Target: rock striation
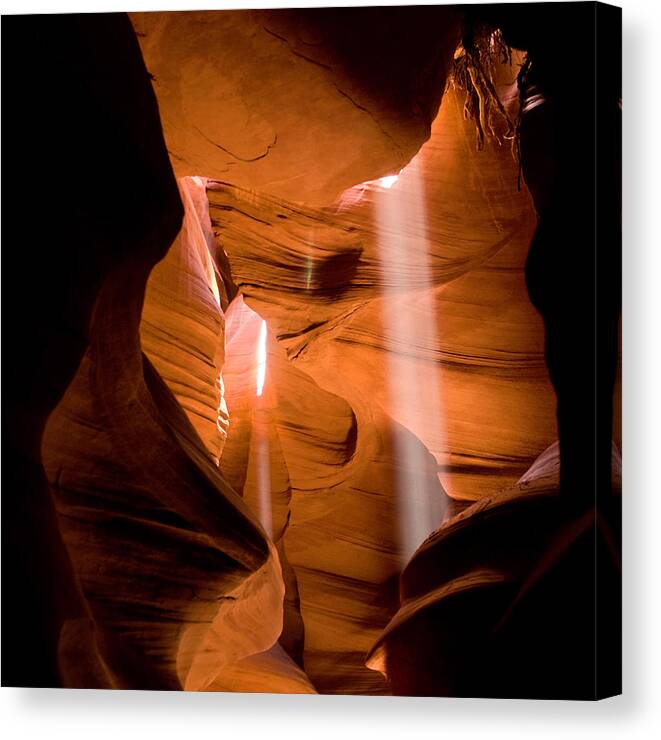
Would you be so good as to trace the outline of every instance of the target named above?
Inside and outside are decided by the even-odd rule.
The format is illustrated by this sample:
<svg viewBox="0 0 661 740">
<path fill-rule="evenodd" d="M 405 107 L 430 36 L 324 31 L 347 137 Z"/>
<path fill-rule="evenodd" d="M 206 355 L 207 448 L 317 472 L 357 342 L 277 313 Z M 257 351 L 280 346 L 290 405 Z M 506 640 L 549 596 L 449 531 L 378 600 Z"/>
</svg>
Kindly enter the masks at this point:
<svg viewBox="0 0 661 740">
<path fill-rule="evenodd" d="M 181 226 L 184 210 L 162 138 L 156 101 L 128 19 L 123 15 L 16 18 L 12 43 L 36 44 L 35 52 L 18 76 L 19 88 L 11 96 L 27 117 L 23 130 L 13 129 L 14 140 L 26 155 L 15 184 L 22 201 L 11 200 L 13 224 L 25 225 L 33 215 L 27 193 L 35 172 L 45 167 L 60 178 L 42 212 L 53 228 L 52 244 L 36 272 L 31 250 L 16 249 L 12 263 L 17 275 L 34 272 L 34 332 L 22 327 L 10 346 L 17 359 L 9 373 L 16 389 L 8 413 L 6 460 L 11 462 L 13 497 L 3 496 L 5 563 L 15 563 L 3 587 L 25 595 L 22 613 L 6 612 L 7 682 L 21 685 L 139 688 L 201 688 L 214 679 L 222 665 L 270 648 L 281 633 L 283 586 L 278 556 L 255 516 L 224 480 L 199 434 L 140 346 L 140 324 L 147 281 L 154 265 L 165 257 Z M 194 307 L 192 322 L 210 314 L 200 313 L 202 253 L 193 238 L 189 220 L 200 214 L 189 207 L 185 228 L 176 246 L 178 271 L 167 260 L 156 280 L 169 276 L 185 290 L 177 290 L 179 307 L 187 298 Z M 31 122 L 40 120 L 29 80 L 36 66 L 48 80 L 40 105 L 59 112 L 45 141 Z M 98 174 L 94 187 L 80 180 L 91 168 Z M 184 281 L 182 261 L 194 271 Z M 218 315 L 210 333 L 218 339 Z M 209 358 L 219 348 L 208 342 Z"/>
<path fill-rule="evenodd" d="M 350 401 L 325 391 L 286 357 L 283 346 L 270 334 L 267 343 L 266 380 L 261 397 L 256 395 L 257 355 L 261 318 L 237 297 L 227 312 L 227 358 L 223 373 L 231 424 L 219 467 L 255 511 L 263 511 L 266 494 L 270 530 L 279 552 L 286 584 L 284 628 L 279 642 L 301 667 L 316 690 L 325 693 L 389 693 L 384 679 L 364 667 L 365 651 L 396 609 L 396 580 L 400 567 L 400 532 L 396 523 L 398 500 L 392 472 L 406 462 L 397 459 L 392 439 L 396 434 L 416 442 L 406 430 L 393 428 L 392 421 L 356 397 Z M 447 501 L 439 483 L 432 456 L 417 442 L 428 464 L 417 471 L 438 510 L 438 524 Z"/>
<path fill-rule="evenodd" d="M 592 698 L 596 690 L 594 683 L 595 646 L 618 643 L 619 612 L 617 522 L 589 510 L 580 516 L 568 510 L 559 488 L 559 450 L 557 442 L 543 452 L 517 484 L 510 489 L 480 500 L 449 520 L 423 543 L 403 572 L 400 581 L 401 607 L 368 654 L 367 664 L 387 675 L 394 694 L 444 696 L 491 696 L 521 698 Z M 616 654 L 600 664 L 599 681 L 608 686 L 620 673 Z M 613 480 L 618 496 L 621 485 L 621 460 L 613 447 Z M 599 628 L 595 636 L 594 613 L 598 607 L 600 616 Z"/>
<path fill-rule="evenodd" d="M 228 254 L 233 278 L 248 301 L 266 320 L 291 360 L 324 388 L 345 398 L 348 388 L 370 388 L 370 397 L 385 413 L 414 433 L 436 458 L 443 486 L 452 498 L 465 501 L 488 495 L 517 481 L 538 453 L 555 439 L 554 398 L 543 359 L 543 323 L 528 299 L 523 268 L 536 216 L 526 191 L 518 192 L 516 165 L 509 151 L 492 146 L 475 152 L 470 126 L 463 120 L 458 95 L 448 90 L 429 140 L 389 190 L 376 181 L 349 190 L 333 207 L 313 208 L 209 180 L 210 215 L 219 244 Z M 430 413 L 430 397 L 419 389 L 435 389 L 437 413 Z M 389 223 L 383 214 L 396 214 Z"/>
<path fill-rule="evenodd" d="M 213 180 L 208 181 L 209 213 L 220 252 L 226 253 L 231 277 L 256 315 L 236 301 L 229 309 L 227 357 L 224 375 L 231 425 L 220 467 L 257 510 L 255 428 L 267 426 L 274 529 L 295 582 L 289 609 L 297 637 L 285 640 L 317 690 L 332 693 L 384 693 L 392 689 L 378 674 L 364 669 L 364 657 L 379 631 L 396 613 L 398 573 L 421 541 L 452 512 L 513 484 L 555 436 L 553 398 L 543 359 L 543 333 L 540 319 L 527 299 L 523 271 L 528 239 L 534 227 L 534 213 L 527 192 L 517 192 L 516 166 L 509 151 L 492 147 L 477 153 L 455 92 L 447 92 L 429 141 L 389 189 L 378 180 L 355 186 L 323 209 Z M 268 324 L 267 414 L 255 394 L 257 334 L 262 318 Z M 465 193 L 461 201 L 449 200 L 449 193 Z M 433 330 L 426 329 L 431 315 L 437 318 Z"/>
<path fill-rule="evenodd" d="M 554 397 L 544 359 L 544 328 L 527 295 L 523 269 L 536 220 L 528 191 L 517 187 L 517 166 L 508 147 L 489 143 L 479 153 L 458 91 L 444 86 L 461 25 L 455 7 L 413 8 L 201 12 L 11 19 L 16 54 L 36 43 L 17 76 L 11 106 L 24 112 L 25 126 L 9 130 L 22 153 L 7 212 L 18 234 L 34 216 L 34 172 L 52 172 L 58 181 L 38 207 L 52 240 L 35 268 L 33 249 L 10 249 L 10 274 L 33 280 L 29 301 L 36 319 L 22 318 L 8 347 L 10 399 L 3 418 L 3 455 L 12 462 L 3 500 L 3 580 L 12 592 L 3 629 L 11 684 L 292 693 L 478 695 L 527 696 L 582 696 L 595 660 L 591 613 L 606 613 L 598 645 L 617 639 L 618 506 L 600 516 L 569 511 L 558 493 L 559 462 Z M 501 66 L 498 91 L 514 117 L 516 66 Z M 596 595 L 586 588 L 597 556 L 602 564 Z M 44 100 L 36 102 L 31 80 L 44 74 Z M 42 104 L 52 126 L 42 140 Z M 619 453 L 614 449 L 614 469 L 619 487 Z"/>
<path fill-rule="evenodd" d="M 205 182 L 200 178 L 184 178 L 179 185 L 185 212 L 182 229 L 165 258 L 153 268 L 148 280 L 140 326 L 141 346 L 160 375 L 174 394 L 217 464 L 227 434 L 229 420 L 223 394 L 222 368 L 224 357 L 224 311 L 228 304 L 227 293 L 214 259 L 215 247 L 209 221 Z"/>
<path fill-rule="evenodd" d="M 215 654 L 208 671 L 214 672 L 222 663 L 271 646 L 281 630 L 282 583 L 277 556 L 252 513 L 222 478 L 209 453 L 177 401 L 140 348 L 138 323 L 147 274 L 129 260 L 125 269 L 105 285 L 97 303 L 89 347 L 72 384 L 49 419 L 42 447 L 45 467 L 57 505 L 61 531 L 95 620 L 134 655 L 151 683 L 147 686 L 131 675 L 138 687 L 203 685 L 211 677 L 198 665 L 207 653 Z M 259 613 L 264 600 L 259 629 L 243 632 L 246 614 Z M 116 328 L 125 326 L 126 332 L 118 337 Z"/>
<path fill-rule="evenodd" d="M 116 685 L 104 658 L 113 636 L 98 629 L 65 544 L 42 464 L 42 440 L 46 423 L 74 378 L 95 332 L 97 308 L 101 295 L 129 275 L 131 322 L 112 327 L 106 339 L 120 343 L 136 338 L 141 296 L 139 282 L 165 253 L 180 228 L 183 210 L 162 137 L 157 105 L 135 36 L 126 15 L 18 16 L 4 19 L 3 44 L 13 67 L 3 86 L 3 97 L 15 113 L 6 121 L 6 167 L 13 181 L 3 198 L 4 228 L 18 239 L 13 249 L 3 249 L 3 268 L 13 278 L 2 285 L 18 309 L 10 322 L 3 321 L 3 349 L 11 359 L 2 366 L 6 392 L 3 407 L 3 580 L 3 617 L 3 683 L 20 686 Z M 30 225 L 35 223 L 35 191 L 46 172 L 51 186 L 37 209 L 49 231 L 47 247 Z M 84 431 L 88 439 L 96 437 L 96 421 Z"/>
</svg>

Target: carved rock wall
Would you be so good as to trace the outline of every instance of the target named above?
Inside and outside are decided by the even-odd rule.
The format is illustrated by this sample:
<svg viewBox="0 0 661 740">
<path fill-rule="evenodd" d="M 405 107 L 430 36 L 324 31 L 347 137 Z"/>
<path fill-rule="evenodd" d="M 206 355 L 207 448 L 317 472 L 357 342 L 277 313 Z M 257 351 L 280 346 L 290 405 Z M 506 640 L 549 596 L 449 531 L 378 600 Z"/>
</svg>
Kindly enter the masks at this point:
<svg viewBox="0 0 661 740">
<path fill-rule="evenodd" d="M 446 499 L 437 478 L 432 456 L 410 435 L 359 396 L 340 397 L 325 391 L 288 359 L 282 345 L 270 334 L 267 346 L 266 381 L 262 396 L 256 396 L 257 348 L 261 319 L 238 298 L 231 305 L 227 315 L 227 358 L 224 373 L 230 421 L 229 435 L 219 465 L 255 511 L 262 511 L 266 496 L 273 536 L 281 555 L 286 584 L 284 629 L 279 642 L 302 667 L 316 690 L 325 693 L 389 693 L 389 689 L 382 677 L 364 667 L 364 657 L 372 641 L 397 608 L 396 580 L 400 569 L 400 532 L 397 522 L 398 495 L 393 482 L 396 470 L 407 462 L 397 458 L 393 437 L 400 436 L 417 445 L 427 464 L 415 471 L 438 510 L 436 524 L 441 521 Z"/>
<path fill-rule="evenodd" d="M 3 405 L 3 682 L 19 686 L 61 686 L 164 685 L 159 676 L 146 677 L 121 658 L 124 670 L 104 664 L 104 655 L 115 654 L 113 636 L 96 626 L 74 565 L 66 548 L 42 463 L 42 439 L 47 421 L 75 377 L 95 330 L 94 318 L 101 293 L 128 275 L 146 276 L 149 270 L 165 253 L 180 227 L 182 208 L 162 136 L 156 102 L 132 28 L 126 15 L 90 15 L 20 16 L 3 19 L 3 45 L 12 68 L 3 84 L 3 99 L 14 113 L 6 120 L 7 147 L 4 162 L 13 182 L 3 196 L 4 230 L 15 239 L 13 248 L 3 250 L 5 298 L 17 308 L 10 323 L 3 321 L 3 349 L 12 360 L 3 364 L 3 381 L 12 388 Z M 47 247 L 34 227 L 36 173 L 48 173 L 52 187 L 37 209 L 50 231 Z M 138 327 L 140 288 L 130 295 L 133 324 L 112 326 L 111 335 L 120 343 Z M 98 436 L 95 418 L 90 425 L 78 428 L 89 441 Z M 61 429 L 62 442 L 76 435 L 76 430 Z M 35 80 L 40 80 L 40 94 L 35 94 Z"/>
<path fill-rule="evenodd" d="M 579 516 L 571 512 L 559 492 L 559 450 L 557 442 L 544 451 L 514 487 L 476 502 L 447 522 L 423 543 L 401 575 L 401 607 L 370 651 L 367 664 L 387 675 L 395 694 L 445 696 L 496 696 L 523 698 L 592 698 L 597 690 L 594 677 L 595 648 L 610 647 L 601 660 L 598 681 L 607 687 L 620 674 L 616 648 L 620 626 L 619 621 L 618 557 L 617 531 L 591 509 Z M 621 459 L 613 447 L 613 482 L 618 496 L 621 486 Z M 600 613 L 599 626 L 595 631 L 594 612 Z"/>
<path fill-rule="evenodd" d="M 224 345 L 222 301 L 228 303 L 209 250 L 204 182 L 187 179 L 179 185 L 185 208 L 183 227 L 164 259 L 151 273 L 143 304 L 150 264 L 138 252 L 107 278 L 96 304 L 89 346 L 73 381 L 48 421 L 42 445 L 44 464 L 56 502 L 61 532 L 97 627 L 107 644 L 105 660 L 114 683 L 123 687 L 204 689 L 216 680 L 224 667 L 272 647 L 282 630 L 283 581 L 278 554 L 254 516 L 219 473 L 216 465 L 227 426 L 220 385 Z M 65 655 L 71 663 L 77 659 L 72 647 L 80 627 L 69 626 Z M 85 685 L 85 678 L 66 666 L 73 685 Z M 152 356 L 162 376 L 141 349 Z"/>
<path fill-rule="evenodd" d="M 459 26 L 454 8 L 436 8 L 132 14 L 160 108 L 168 154 L 181 180 L 178 196 L 147 75 L 125 17 L 101 31 L 94 20 L 55 21 L 69 45 L 53 46 L 47 26 L 37 29 L 53 61 L 51 85 L 72 105 L 54 132 L 73 159 L 41 149 L 28 160 L 30 173 L 46 163 L 65 178 L 44 211 L 56 228 L 57 259 L 48 254 L 33 289 L 40 320 L 13 348 L 12 384 L 23 394 L 13 401 L 10 456 L 15 460 L 9 553 L 21 555 L 11 583 L 30 582 L 40 589 L 24 629 L 13 613 L 11 627 L 34 656 L 48 654 L 37 681 L 53 685 L 315 693 L 484 693 L 508 659 L 503 692 L 549 695 L 550 687 L 521 685 L 533 659 L 550 661 L 559 672 L 568 647 L 576 648 L 581 672 L 594 656 L 585 648 L 589 624 L 579 622 L 571 647 L 551 640 L 526 653 L 539 623 L 552 633 L 550 614 L 568 589 L 585 616 L 592 606 L 581 587 L 595 547 L 612 556 L 607 537 L 592 534 L 594 521 L 567 521 L 557 496 L 554 400 L 543 360 L 543 328 L 526 295 L 522 269 L 535 222 L 529 194 L 516 188 L 517 168 L 506 146 L 477 152 L 457 94 L 449 89 L 436 116 Z M 98 139 L 119 144 L 99 152 L 94 169 L 107 174 L 89 189 L 66 173 L 83 171 Z M 258 384 L 261 320 L 267 321 L 265 384 Z M 22 94 L 28 122 L 39 119 L 33 99 Z M 502 93 L 510 93 L 515 69 L 501 70 Z M 105 63 L 118 47 L 126 51 L 117 70 Z M 17 256 L 17 274 L 29 274 L 30 259 Z M 573 615 L 567 608 L 559 616 L 567 634 Z M 80 66 L 81 55 L 91 59 L 90 74 Z M 32 212 L 16 203 L 22 223 Z"/>
<path fill-rule="evenodd" d="M 153 268 L 148 281 L 140 327 L 141 345 L 155 368 L 176 397 L 212 456 L 217 463 L 227 434 L 228 417 L 223 395 L 222 366 L 224 358 L 224 318 L 223 307 L 227 308 L 226 290 L 208 246 L 213 245 L 204 181 L 200 178 L 184 178 L 179 184 L 185 212 L 182 230 L 164 259 Z"/>
<path fill-rule="evenodd" d="M 554 398 L 543 359 L 543 324 L 528 298 L 522 269 L 536 218 L 527 192 L 518 192 L 516 164 L 507 148 L 475 151 L 472 128 L 462 118 L 459 99 L 449 90 L 432 129 L 432 137 L 389 190 L 373 182 L 347 191 L 334 207 L 314 209 L 220 183 L 209 182 L 210 213 L 219 244 L 229 255 L 233 277 L 251 305 L 265 318 L 292 361 L 324 388 L 345 398 L 354 389 L 370 389 L 370 401 L 415 434 L 436 458 L 442 483 L 450 496 L 461 501 L 485 496 L 518 480 L 534 458 L 555 439 Z"/>
<path fill-rule="evenodd" d="M 310 9 L 207 12 L 131 13 L 159 103 L 167 145 L 177 175 L 203 175 L 295 200 L 321 204 L 331 202 L 343 189 L 367 179 L 403 168 L 426 138 L 440 101 L 451 56 L 459 36 L 459 14 L 453 7 L 419 8 Z"/>
</svg>

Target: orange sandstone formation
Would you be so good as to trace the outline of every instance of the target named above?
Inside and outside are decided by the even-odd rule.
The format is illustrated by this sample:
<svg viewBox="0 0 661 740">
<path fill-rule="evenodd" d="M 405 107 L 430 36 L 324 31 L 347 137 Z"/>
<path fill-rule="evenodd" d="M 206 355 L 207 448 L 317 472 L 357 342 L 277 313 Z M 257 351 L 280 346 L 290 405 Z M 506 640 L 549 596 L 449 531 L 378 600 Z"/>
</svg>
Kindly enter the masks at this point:
<svg viewBox="0 0 661 740">
<path fill-rule="evenodd" d="M 10 588 L 33 584 L 25 626 L 13 611 L 9 625 L 33 670 L 11 648 L 12 682 L 39 685 L 292 693 L 554 695 L 558 664 L 577 655 L 576 693 L 589 669 L 587 603 L 582 593 L 592 548 L 604 553 L 610 577 L 618 568 L 612 545 L 591 519 L 569 521 L 558 497 L 555 399 L 545 366 L 543 322 L 528 300 L 523 267 L 537 220 L 509 148 L 490 143 L 479 153 L 458 91 L 444 88 L 461 27 L 456 7 L 130 14 L 137 41 L 124 15 L 20 22 L 23 36 L 35 28 L 67 106 L 54 130 L 59 145 L 29 151 L 30 173 L 47 169 L 63 179 L 43 206 L 55 240 L 35 281 L 35 332 L 14 342 L 9 435 L 12 470 L 8 552 L 18 557 Z M 499 93 L 514 117 L 516 66 L 499 69 Z M 559 636 L 540 641 L 534 630 L 558 607 Z M 38 106 L 24 91 L 16 98 L 25 108 L 35 143 Z M 96 152 L 89 183 L 78 182 L 88 151 Z M 29 274 L 30 259 L 18 253 L 17 274 Z M 9 218 L 26 220 L 30 211 L 23 202 Z M 554 666 L 545 679 L 534 663 Z"/>
<path fill-rule="evenodd" d="M 453 6 L 408 8 L 322 9 L 132 13 L 131 17 L 157 94 L 168 149 L 177 175 L 202 175 L 286 198 L 321 205 L 329 203 L 346 188 L 364 180 L 397 171 L 407 163 L 425 139 L 440 102 L 452 54 L 459 37 L 459 12 Z"/>
</svg>

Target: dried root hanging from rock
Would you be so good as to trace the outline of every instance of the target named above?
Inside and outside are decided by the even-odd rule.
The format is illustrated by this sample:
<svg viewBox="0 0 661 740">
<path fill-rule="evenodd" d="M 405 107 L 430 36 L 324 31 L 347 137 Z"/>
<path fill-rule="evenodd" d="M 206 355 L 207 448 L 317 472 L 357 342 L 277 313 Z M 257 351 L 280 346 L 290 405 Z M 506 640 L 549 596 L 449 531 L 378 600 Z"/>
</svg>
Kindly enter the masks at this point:
<svg viewBox="0 0 661 740">
<path fill-rule="evenodd" d="M 482 150 L 486 139 L 490 139 L 501 145 L 506 141 L 512 141 L 513 151 L 516 151 L 516 133 L 517 127 L 508 114 L 496 91 L 496 68 L 498 64 L 512 64 L 512 55 L 511 50 L 504 40 L 500 31 L 486 27 L 474 28 L 467 28 L 462 41 L 455 53 L 453 68 L 447 84 L 465 94 L 464 117 L 474 121 L 476 128 L 476 145 L 478 150 Z"/>
</svg>

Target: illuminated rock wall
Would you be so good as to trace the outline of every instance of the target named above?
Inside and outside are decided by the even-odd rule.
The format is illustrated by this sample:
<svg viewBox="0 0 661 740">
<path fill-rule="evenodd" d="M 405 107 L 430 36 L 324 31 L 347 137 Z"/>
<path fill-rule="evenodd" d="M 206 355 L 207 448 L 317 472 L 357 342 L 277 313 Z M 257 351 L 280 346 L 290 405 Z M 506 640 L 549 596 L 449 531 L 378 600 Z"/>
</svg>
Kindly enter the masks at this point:
<svg viewBox="0 0 661 740">
<path fill-rule="evenodd" d="M 427 144 L 394 183 L 372 182 L 350 189 L 331 206 L 315 208 L 210 180 L 209 186 L 210 215 L 219 245 L 228 255 L 233 279 L 250 305 L 268 322 L 270 336 L 266 394 L 271 396 L 271 424 L 277 431 L 277 463 L 271 458 L 274 512 L 286 508 L 289 519 L 281 541 L 295 576 L 303 628 L 302 665 L 318 691 L 379 693 L 391 690 L 378 673 L 363 670 L 364 658 L 377 629 L 396 613 L 398 573 L 419 544 L 452 511 L 512 485 L 555 437 L 554 400 L 544 364 L 542 325 L 527 296 L 522 270 L 535 219 L 527 192 L 518 192 L 516 164 L 507 148 L 475 152 L 472 128 L 463 121 L 456 94 L 448 92 Z M 233 369 L 235 348 L 229 343 L 226 382 L 231 423 L 225 464 L 254 506 L 254 441 L 249 454 L 244 453 L 254 424 L 256 323 L 241 352 L 241 371 Z"/>
<path fill-rule="evenodd" d="M 271 648 L 281 633 L 284 586 L 278 555 L 254 517 L 216 468 L 227 427 L 227 415 L 221 394 L 225 290 L 208 248 L 214 245 L 205 229 L 206 197 L 202 181 L 186 180 L 179 184 L 185 208 L 183 227 L 164 259 L 150 272 L 139 253 L 108 279 L 96 305 L 90 343 L 73 382 L 49 419 L 43 441 L 44 464 L 56 502 L 62 534 L 99 633 L 110 682 L 121 687 L 205 689 L 217 679 L 224 667 Z M 85 685 L 89 679 L 79 670 L 81 636 L 86 636 L 84 624 L 67 624 L 61 649 L 64 679 L 68 685 Z"/>
<path fill-rule="evenodd" d="M 280 643 L 303 668 L 317 691 L 330 693 L 389 693 L 388 686 L 380 675 L 365 668 L 364 655 L 397 607 L 397 578 L 400 567 L 399 542 L 401 531 L 397 524 L 397 499 L 393 478 L 397 466 L 407 464 L 395 455 L 393 439 L 397 435 L 413 440 L 426 455 L 427 465 L 415 471 L 439 509 L 436 525 L 441 521 L 446 499 L 437 478 L 432 456 L 406 430 L 399 428 L 358 394 L 348 400 L 325 391 L 288 359 L 282 346 L 270 334 L 267 345 L 266 382 L 262 396 L 256 396 L 257 348 L 261 318 L 237 298 L 227 312 L 227 357 L 224 372 L 231 427 L 219 467 L 256 512 L 261 510 L 264 492 L 270 500 L 272 536 L 279 549 L 286 584 L 284 628 Z"/>
<path fill-rule="evenodd" d="M 223 395 L 222 366 L 224 358 L 224 309 L 228 303 L 225 288 L 214 261 L 215 247 L 210 226 L 204 180 L 200 178 L 184 178 L 178 182 L 186 211 L 182 230 L 164 259 L 153 268 L 148 281 L 140 328 L 140 337 L 143 350 L 182 406 L 216 463 L 227 435 L 228 417 Z"/>
<path fill-rule="evenodd" d="M 343 397 L 368 388 L 370 401 L 413 432 L 436 458 L 442 482 L 451 498 L 472 500 L 516 482 L 535 457 L 555 439 L 554 398 L 543 359 L 543 323 L 528 299 L 523 270 L 535 218 L 528 194 L 517 190 L 517 168 L 508 148 L 475 151 L 471 126 L 462 120 L 458 97 L 449 91 L 434 126 L 432 137 L 389 190 L 374 183 L 347 192 L 334 207 L 313 209 L 209 181 L 210 212 L 219 243 L 229 256 L 233 277 L 250 303 L 265 319 L 292 361 L 324 388 Z M 430 389 L 435 391 L 441 414 L 430 415 Z M 397 355 L 397 366 L 393 386 L 391 355 Z M 384 223 L 383 212 L 399 216 Z M 404 256 L 387 254 L 401 247 Z M 392 315 L 409 317 L 403 323 Z"/>
<path fill-rule="evenodd" d="M 156 104 L 127 21 L 107 38 L 91 25 L 79 41 L 88 56 L 89 38 L 105 38 L 91 83 L 76 57 L 66 70 L 73 110 L 59 134 L 81 172 L 96 140 L 128 135 L 99 156 L 95 189 L 66 178 L 45 209 L 56 230 L 57 253 L 35 277 L 34 299 L 40 317 L 29 340 L 17 342 L 10 457 L 19 461 L 11 481 L 18 503 L 10 512 L 10 552 L 20 554 L 14 580 L 39 586 L 26 633 L 38 635 L 30 660 L 48 655 L 37 682 L 50 685 L 315 693 L 487 693 L 511 647 L 520 663 L 508 673 L 508 691 L 520 694 L 526 651 L 540 616 L 562 601 L 564 583 L 578 599 L 590 547 L 586 522 L 554 539 L 564 520 L 557 499 L 554 397 L 543 361 L 543 324 L 527 298 L 523 266 L 536 222 L 529 195 L 517 188 L 517 167 L 507 145 L 478 152 L 458 94 L 448 89 L 436 115 L 459 32 L 456 10 L 439 8 L 132 14 L 163 121 L 163 142 Z M 31 160 L 31 171 L 54 158 L 53 171 L 71 172 L 71 162 L 49 152 Z M 87 110 L 74 107 L 91 85 L 110 92 Z M 131 63 L 107 71 L 119 38 Z M 514 68 L 502 72 L 501 94 L 512 97 Z M 487 637 L 512 615 L 495 647 Z M 15 274 L 28 274 L 33 267 L 24 255 Z M 535 577 L 552 585 L 540 598 Z M 16 617 L 11 629 L 27 640 Z M 178 192 L 166 154 L 180 179 Z"/>
</svg>

